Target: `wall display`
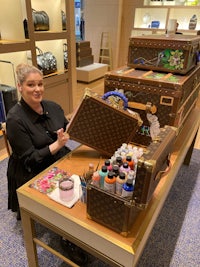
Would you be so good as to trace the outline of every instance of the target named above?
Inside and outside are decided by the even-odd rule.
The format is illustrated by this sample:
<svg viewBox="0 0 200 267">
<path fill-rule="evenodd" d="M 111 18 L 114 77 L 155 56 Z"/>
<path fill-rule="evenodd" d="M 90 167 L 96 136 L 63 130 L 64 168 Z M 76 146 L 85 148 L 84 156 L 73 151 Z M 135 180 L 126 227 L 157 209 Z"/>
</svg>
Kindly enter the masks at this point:
<svg viewBox="0 0 200 267">
<path fill-rule="evenodd" d="M 13 61 L 15 67 L 22 62 L 32 64 L 38 67 L 38 58 L 42 56 L 37 55 L 36 46 L 37 46 L 44 52 L 51 52 L 54 57 L 54 82 L 51 78 L 51 73 L 45 71 L 45 93 L 47 98 L 52 99 L 59 103 L 63 108 L 66 114 L 70 112 L 71 105 L 69 96 L 69 91 L 73 90 L 71 85 L 68 89 L 68 83 L 74 83 L 76 79 L 75 75 L 71 75 L 68 77 L 64 67 L 63 52 L 63 43 L 68 43 L 68 47 L 74 46 L 75 44 L 74 33 L 70 31 L 71 29 L 71 25 L 67 25 L 69 31 L 63 31 L 66 17 L 72 21 L 74 21 L 74 14 L 67 14 L 67 10 L 74 9 L 74 5 L 71 1 L 61 0 L 51 0 L 47 1 L 31 0 L 17 0 L 13 2 L 12 0 L 2 0 L 1 14 L 0 18 L 2 38 L 1 43 L 5 45 L 0 45 L 0 59 Z M 76 61 L 75 51 L 71 48 L 72 54 L 70 60 Z M 54 91 L 60 92 L 56 94 L 52 91 L 52 81 L 54 85 Z M 4 70 L 0 69 L 1 76 L 4 77 Z M 57 70 L 55 73 L 55 58 L 57 62 Z M 12 9 L 5 8 L 7 5 L 11 5 Z M 66 15 L 62 17 L 62 10 Z M 71 68 L 74 68 L 75 64 L 71 64 Z"/>
<path fill-rule="evenodd" d="M 43 52 L 40 48 L 36 47 L 37 52 L 38 50 L 37 58 L 37 62 L 38 68 L 42 71 L 44 75 L 47 75 L 53 73 L 57 71 L 57 61 L 55 57 L 52 53 L 53 52 Z"/>
<path fill-rule="evenodd" d="M 67 43 L 64 43 L 63 46 L 63 51 L 64 61 L 64 65 L 65 69 L 68 69 L 68 54 L 67 47 Z"/>
<path fill-rule="evenodd" d="M 37 11 L 33 9 L 32 11 L 34 27 L 35 31 L 48 31 L 49 29 L 49 18 L 48 14 L 44 11 Z"/>
<path fill-rule="evenodd" d="M 61 11 L 62 25 L 62 30 L 66 30 L 66 15 L 64 11 L 62 9 Z"/>
<path fill-rule="evenodd" d="M 194 13 L 194 7 L 195 5 L 199 10 L 200 6 L 200 2 L 198 1 L 176 0 L 172 1 L 168 0 L 158 1 L 152 1 L 143 1 L 143 4 L 138 4 L 134 12 L 134 20 L 133 29 L 131 35 L 132 36 L 143 34 L 144 35 L 152 34 L 157 34 L 166 33 L 168 24 L 170 19 L 176 19 L 178 23 L 178 32 L 185 34 L 195 34 L 200 28 L 200 22 L 198 19 L 198 13 Z M 152 22 L 159 21 L 160 23 L 159 27 L 151 27 Z M 196 15 L 197 19 L 192 16 Z"/>
<path fill-rule="evenodd" d="M 189 23 L 189 29 L 194 30 L 196 28 L 197 22 L 197 16 L 194 14 L 190 20 Z"/>
</svg>

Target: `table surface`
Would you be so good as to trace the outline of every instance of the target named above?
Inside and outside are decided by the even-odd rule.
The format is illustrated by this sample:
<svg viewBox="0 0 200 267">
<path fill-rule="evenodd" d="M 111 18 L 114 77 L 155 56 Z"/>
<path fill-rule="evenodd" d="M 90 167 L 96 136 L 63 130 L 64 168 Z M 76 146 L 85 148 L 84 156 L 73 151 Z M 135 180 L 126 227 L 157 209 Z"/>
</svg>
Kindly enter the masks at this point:
<svg viewBox="0 0 200 267">
<path fill-rule="evenodd" d="M 174 145 L 170 160 L 172 165 L 170 170 L 160 181 L 146 209 L 139 214 L 134 223 L 131 232 L 128 237 L 124 237 L 117 233 L 87 218 L 86 209 L 86 205 L 79 201 L 70 209 L 52 200 L 47 196 L 34 189 L 29 186 L 34 180 L 44 175 L 50 169 L 54 166 L 74 174 L 82 175 L 88 167 L 89 163 L 93 163 L 96 166 L 99 162 L 103 163 L 100 153 L 86 146 L 82 146 L 75 151 L 68 157 L 63 158 L 43 172 L 18 189 L 18 195 L 21 212 L 24 235 L 29 263 L 31 267 L 37 266 L 36 252 L 35 248 L 30 239 L 34 238 L 34 231 L 31 222 L 37 220 L 56 232 L 63 235 L 67 238 L 96 256 L 104 260 L 113 266 L 135 266 L 140 255 L 162 207 L 175 178 L 189 151 L 192 152 L 194 142 L 200 123 L 200 109 L 197 105 L 192 111 L 179 134 Z"/>
</svg>

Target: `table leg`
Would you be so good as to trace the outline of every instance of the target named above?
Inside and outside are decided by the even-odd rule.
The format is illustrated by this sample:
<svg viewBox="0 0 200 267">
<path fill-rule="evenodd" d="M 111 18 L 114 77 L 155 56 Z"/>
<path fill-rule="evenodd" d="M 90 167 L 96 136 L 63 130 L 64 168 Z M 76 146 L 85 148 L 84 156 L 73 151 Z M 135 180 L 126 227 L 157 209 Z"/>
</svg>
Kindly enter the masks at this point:
<svg viewBox="0 0 200 267">
<path fill-rule="evenodd" d="M 23 231 L 25 244 L 27 255 L 29 266 L 30 267 L 38 267 L 38 260 L 36 246 L 35 242 L 32 240 L 36 237 L 34 221 L 31 218 L 28 212 L 22 208 L 20 208 L 21 218 L 23 227 Z"/>
<path fill-rule="evenodd" d="M 191 158 L 194 147 L 194 146 L 198 132 L 198 129 L 191 144 L 188 150 L 183 163 L 185 165 L 189 165 L 190 163 Z"/>
</svg>

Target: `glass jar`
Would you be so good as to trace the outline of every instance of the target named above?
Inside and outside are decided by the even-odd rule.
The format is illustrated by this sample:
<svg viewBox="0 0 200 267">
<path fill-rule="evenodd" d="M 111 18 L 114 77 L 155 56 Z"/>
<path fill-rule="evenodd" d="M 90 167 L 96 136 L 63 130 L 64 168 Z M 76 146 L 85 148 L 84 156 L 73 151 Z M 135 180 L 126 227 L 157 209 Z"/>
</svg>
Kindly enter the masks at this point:
<svg viewBox="0 0 200 267">
<path fill-rule="evenodd" d="M 61 200 L 64 201 L 71 201 L 73 199 L 74 195 L 74 180 L 70 177 L 65 177 L 59 180 L 59 195 Z"/>
</svg>

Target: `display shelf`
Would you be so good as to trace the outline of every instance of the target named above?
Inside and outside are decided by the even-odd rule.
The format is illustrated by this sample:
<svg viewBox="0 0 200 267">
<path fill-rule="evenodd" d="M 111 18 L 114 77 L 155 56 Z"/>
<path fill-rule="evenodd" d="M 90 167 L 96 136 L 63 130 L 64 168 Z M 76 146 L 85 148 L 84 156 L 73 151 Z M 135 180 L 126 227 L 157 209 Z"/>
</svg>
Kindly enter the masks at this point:
<svg viewBox="0 0 200 267">
<path fill-rule="evenodd" d="M 147 7 L 149 8 L 136 8 L 135 12 L 134 27 L 135 28 L 144 28 L 151 29 L 153 28 L 151 25 L 153 20 L 154 21 L 158 21 L 160 22 L 159 29 L 165 29 L 166 25 L 166 21 L 168 13 L 168 9 L 166 8 L 151 8 Z"/>
<path fill-rule="evenodd" d="M 20 63 L 25 62 L 37 66 L 37 56 L 36 45 L 44 52 L 50 51 L 56 57 L 57 63 L 57 72 L 45 76 L 45 89 L 49 91 L 46 94 L 48 98 L 53 100 L 57 99 L 57 95 L 61 94 L 59 99 L 66 114 L 71 112 L 73 107 L 73 92 L 76 82 L 76 55 L 74 51 L 75 43 L 74 32 L 74 0 L 42 0 L 44 1 L 36 0 L 1 0 L 2 4 L 0 12 L 1 35 L 0 46 L 0 60 L 11 62 L 15 68 Z M 50 30 L 48 31 L 35 31 L 33 22 L 32 9 L 39 11 L 44 11 L 48 14 Z M 70 53 L 68 60 L 68 71 L 64 67 L 64 61 L 63 44 L 67 42 Z M 61 10 L 65 12 L 67 22 L 66 26 L 66 30 L 62 30 L 62 19 Z M 25 38 L 24 27 L 23 23 L 24 19 L 27 19 L 28 39 Z M 1 78 L 3 80 L 5 72 L 3 67 L 0 67 L 0 74 Z M 9 84 L 9 74 L 8 77 L 8 82 L 5 82 Z"/>
<path fill-rule="evenodd" d="M 133 30 L 138 30 L 139 29 L 146 30 L 150 33 L 155 34 L 163 30 L 163 32 L 167 30 L 168 23 L 170 19 L 176 19 L 179 24 L 178 31 L 184 34 L 192 34 L 196 35 L 198 30 L 200 29 L 200 22 L 198 18 L 200 10 L 200 5 L 199 0 L 196 5 L 193 5 L 187 1 L 151 1 L 145 0 L 142 4 L 135 8 L 134 13 L 135 13 L 133 26 Z M 195 29 L 189 29 L 190 18 L 191 19 L 193 15 L 197 15 L 197 23 Z M 152 21 L 159 21 L 160 24 L 158 28 L 151 28 Z"/>
<path fill-rule="evenodd" d="M 61 39 L 65 39 L 66 37 L 66 31 L 64 32 L 65 31 L 61 32 L 57 32 L 47 31 L 45 32 L 34 32 L 35 40 L 38 41 L 52 40 Z"/>
<path fill-rule="evenodd" d="M 21 51 L 25 51 L 30 50 L 30 41 L 28 40 L 0 40 L 0 54 L 3 53 L 9 53 Z"/>
<path fill-rule="evenodd" d="M 144 6 L 167 6 L 171 7 L 178 6 L 191 6 L 189 7 L 194 6 L 192 7 L 197 6 L 199 6 L 200 5 L 200 1 L 196 0 L 144 0 Z"/>
</svg>

